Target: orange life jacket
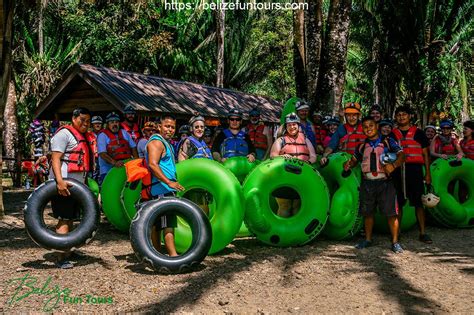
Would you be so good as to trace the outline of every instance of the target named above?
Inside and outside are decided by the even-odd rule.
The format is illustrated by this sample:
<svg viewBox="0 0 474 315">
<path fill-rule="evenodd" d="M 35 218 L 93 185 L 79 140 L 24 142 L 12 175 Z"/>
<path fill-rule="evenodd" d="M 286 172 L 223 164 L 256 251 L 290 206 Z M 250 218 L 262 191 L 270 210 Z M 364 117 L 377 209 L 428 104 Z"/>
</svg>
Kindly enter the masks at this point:
<svg viewBox="0 0 474 315">
<path fill-rule="evenodd" d="M 415 134 L 418 128 L 415 126 L 411 126 L 408 131 L 405 138 L 399 129 L 397 128 L 392 131 L 396 138 L 399 142 L 405 154 L 406 158 L 405 163 L 412 164 L 424 164 L 423 149 L 420 143 L 414 140 Z"/>
<path fill-rule="evenodd" d="M 153 184 L 152 181 L 152 176 L 151 172 L 148 167 L 145 158 L 141 158 L 139 159 L 135 159 L 128 162 L 124 164 L 126 172 L 127 178 L 127 182 L 132 183 L 137 182 L 141 180 L 142 184 L 141 196 L 141 200 L 145 201 L 152 199 L 151 188 Z"/>
<path fill-rule="evenodd" d="M 327 135 L 327 130 L 324 126 L 313 124 L 314 130 L 315 131 L 316 145 L 320 145 L 322 146 Z"/>
<path fill-rule="evenodd" d="M 340 151 L 346 152 L 352 155 L 355 151 L 359 145 L 365 141 L 366 137 L 363 132 L 362 126 L 359 122 L 356 127 L 356 128 L 346 123 L 344 126 L 346 130 L 346 135 L 340 139 L 339 143 L 339 147 Z"/>
<path fill-rule="evenodd" d="M 122 122 L 121 124 L 121 128 L 125 130 L 131 137 L 135 142 L 135 143 L 139 143 L 138 142 L 141 137 L 141 136 L 138 124 L 136 123 L 135 122 L 131 128 L 126 122 Z"/>
<path fill-rule="evenodd" d="M 87 132 L 84 134 L 81 133 L 71 125 L 66 125 L 59 128 L 56 133 L 63 129 L 67 130 L 72 134 L 78 144 L 74 148 L 69 151 L 63 152 L 68 155 L 68 159 L 60 159 L 67 164 L 67 169 L 68 173 L 81 172 L 87 172 L 91 171 L 93 167 L 93 163 L 92 156 L 93 151 L 90 146 L 90 143 L 95 141 L 95 135 L 91 132 Z"/>
<path fill-rule="evenodd" d="M 467 141 L 464 138 L 460 143 L 462 150 L 467 158 L 472 159 L 474 160 L 474 139 Z"/>
<path fill-rule="evenodd" d="M 264 133 L 265 125 L 263 124 L 258 124 L 256 125 L 249 123 L 247 127 L 247 132 L 255 148 L 258 148 L 266 150 L 268 146 L 267 141 L 267 137 Z"/>
<path fill-rule="evenodd" d="M 308 161 L 310 157 L 310 152 L 308 147 L 306 143 L 306 138 L 303 132 L 299 132 L 297 138 L 293 138 L 286 135 L 280 138 L 282 142 L 281 147 L 279 154 L 280 155 L 288 154 L 296 158 L 306 161 Z"/>
<path fill-rule="evenodd" d="M 116 135 L 109 130 L 110 129 L 105 129 L 103 132 L 106 134 L 110 141 L 106 147 L 107 154 L 115 160 L 123 160 L 128 159 L 132 156 L 132 152 L 129 144 L 127 140 L 123 137 L 122 130 L 119 130 L 118 134 Z"/>
<path fill-rule="evenodd" d="M 440 154 L 452 155 L 456 155 L 456 150 L 454 144 L 455 139 L 453 136 L 450 138 L 448 143 L 443 142 L 439 135 L 437 136 L 435 140 L 435 151 Z"/>
</svg>

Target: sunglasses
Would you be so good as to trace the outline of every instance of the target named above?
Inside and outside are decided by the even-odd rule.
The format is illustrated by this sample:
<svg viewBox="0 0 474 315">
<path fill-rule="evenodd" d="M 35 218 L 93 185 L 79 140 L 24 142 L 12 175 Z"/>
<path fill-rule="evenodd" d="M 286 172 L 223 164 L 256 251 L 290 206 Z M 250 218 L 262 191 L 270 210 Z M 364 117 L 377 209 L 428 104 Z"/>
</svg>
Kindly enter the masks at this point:
<svg viewBox="0 0 474 315">
<path fill-rule="evenodd" d="M 243 119 L 239 118 L 229 118 L 229 121 L 240 121 Z"/>
</svg>

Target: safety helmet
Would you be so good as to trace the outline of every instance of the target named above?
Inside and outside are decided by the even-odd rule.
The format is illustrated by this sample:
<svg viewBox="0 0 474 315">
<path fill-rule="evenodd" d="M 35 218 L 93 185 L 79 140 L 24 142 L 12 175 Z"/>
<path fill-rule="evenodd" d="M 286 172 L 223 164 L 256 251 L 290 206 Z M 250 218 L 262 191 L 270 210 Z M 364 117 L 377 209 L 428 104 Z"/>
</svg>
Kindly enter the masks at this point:
<svg viewBox="0 0 474 315">
<path fill-rule="evenodd" d="M 452 128 L 454 127 L 454 123 L 449 119 L 445 119 L 440 122 L 440 128 Z"/>
<path fill-rule="evenodd" d="M 424 129 L 425 133 L 427 129 L 433 129 L 436 133 L 437 129 L 436 126 L 432 125 L 427 125 Z"/>
<path fill-rule="evenodd" d="M 440 201 L 440 197 L 436 196 L 433 192 L 433 189 L 431 185 L 428 185 L 427 188 L 427 193 L 421 196 L 422 202 L 423 205 L 428 208 L 432 208 L 436 206 L 439 202 Z"/>
<path fill-rule="evenodd" d="M 305 101 L 304 100 L 300 100 L 295 103 L 295 107 L 296 111 L 302 110 L 304 109 L 308 109 L 310 108 L 309 104 Z"/>
<path fill-rule="evenodd" d="M 254 107 L 251 111 L 250 109 L 249 116 L 260 116 L 260 114 L 261 114 L 259 109 L 255 107 L 255 109 Z"/>
<path fill-rule="evenodd" d="M 94 116 L 91 118 L 91 122 L 92 124 L 97 123 L 101 123 L 102 125 L 103 121 L 103 120 L 101 116 Z"/>
<path fill-rule="evenodd" d="M 379 125 L 380 127 L 385 126 L 389 126 L 393 128 L 394 124 L 392 120 L 390 119 L 382 119 L 379 123 Z"/>
<path fill-rule="evenodd" d="M 136 112 L 132 105 L 128 105 L 124 108 L 123 113 L 126 114 L 136 114 Z"/>
<path fill-rule="evenodd" d="M 189 134 L 189 126 L 187 125 L 183 125 L 179 128 L 178 133 L 181 134 Z"/>
<path fill-rule="evenodd" d="M 233 117 L 233 116 L 236 117 L 242 118 L 242 113 L 237 109 L 233 109 L 229 110 L 229 111 L 227 115 L 228 118 Z"/>
<path fill-rule="evenodd" d="M 201 121 L 205 122 L 205 118 L 203 116 L 199 115 L 196 115 L 190 118 L 189 123 L 188 123 L 191 128 L 193 124 L 198 121 Z"/>
<path fill-rule="evenodd" d="M 106 121 L 107 123 L 109 122 L 116 121 L 120 121 L 120 118 L 118 114 L 114 112 L 109 113 L 106 117 Z"/>
<path fill-rule="evenodd" d="M 350 102 L 345 104 L 344 111 L 345 114 L 361 114 L 361 106 L 359 103 L 355 102 Z"/>
<path fill-rule="evenodd" d="M 330 116 L 326 116 L 324 121 L 323 122 L 324 125 L 339 125 L 340 123 L 339 119 L 336 117 Z"/>
<path fill-rule="evenodd" d="M 293 112 L 285 116 L 285 124 L 292 123 L 300 123 L 300 118 L 298 117 L 296 113 Z"/>
</svg>

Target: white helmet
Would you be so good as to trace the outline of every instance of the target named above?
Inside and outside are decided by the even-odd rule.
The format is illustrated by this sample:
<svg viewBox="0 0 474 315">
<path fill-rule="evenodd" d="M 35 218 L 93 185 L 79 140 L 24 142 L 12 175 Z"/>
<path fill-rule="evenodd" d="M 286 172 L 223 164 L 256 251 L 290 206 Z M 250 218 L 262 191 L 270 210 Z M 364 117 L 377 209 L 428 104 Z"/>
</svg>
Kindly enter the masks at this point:
<svg viewBox="0 0 474 315">
<path fill-rule="evenodd" d="M 439 203 L 440 199 L 440 198 L 431 192 L 427 192 L 429 193 L 422 195 L 422 197 L 421 197 L 423 205 L 428 208 L 433 208 Z"/>
</svg>

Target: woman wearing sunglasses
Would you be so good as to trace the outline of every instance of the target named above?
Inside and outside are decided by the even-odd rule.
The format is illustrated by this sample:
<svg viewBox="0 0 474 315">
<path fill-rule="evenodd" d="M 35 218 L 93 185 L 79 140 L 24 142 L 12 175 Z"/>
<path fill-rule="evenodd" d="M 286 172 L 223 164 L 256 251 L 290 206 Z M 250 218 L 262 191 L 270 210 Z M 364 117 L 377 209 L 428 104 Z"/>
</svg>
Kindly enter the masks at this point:
<svg viewBox="0 0 474 315">
<path fill-rule="evenodd" d="M 212 159 L 212 155 L 210 150 L 203 138 L 205 130 L 205 118 L 199 115 L 196 115 L 191 118 L 189 122 L 189 128 L 191 135 L 186 138 L 181 145 L 179 149 L 178 156 L 178 161 L 181 161 L 192 158 L 205 158 Z"/>
<path fill-rule="evenodd" d="M 457 159 L 461 159 L 464 155 L 457 139 L 453 133 L 454 124 L 451 120 L 445 119 L 440 122 L 441 134 L 436 135 L 431 142 L 430 147 L 430 153 L 434 161 L 437 158 L 448 159 L 449 157 L 456 156 Z"/>
</svg>

